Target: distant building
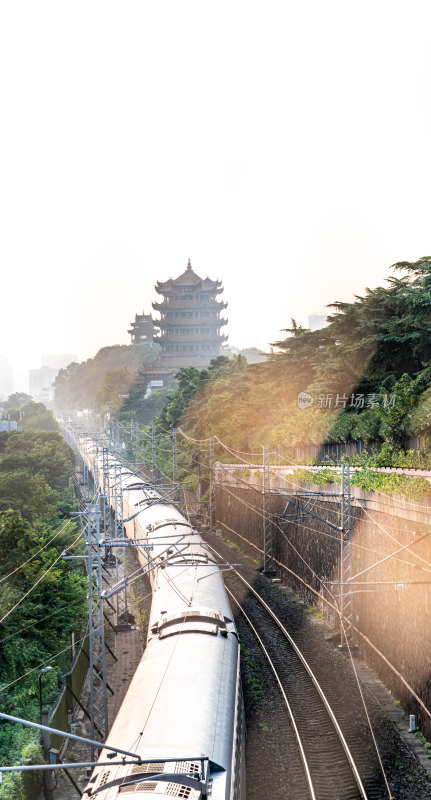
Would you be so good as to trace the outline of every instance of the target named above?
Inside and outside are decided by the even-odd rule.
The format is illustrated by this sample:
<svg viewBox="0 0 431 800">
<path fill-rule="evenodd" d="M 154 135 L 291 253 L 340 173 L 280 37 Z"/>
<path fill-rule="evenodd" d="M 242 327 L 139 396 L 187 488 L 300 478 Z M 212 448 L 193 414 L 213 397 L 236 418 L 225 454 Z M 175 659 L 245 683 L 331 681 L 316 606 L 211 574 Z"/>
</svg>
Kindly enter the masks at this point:
<svg viewBox="0 0 431 800">
<path fill-rule="evenodd" d="M 12 394 L 13 390 L 13 369 L 10 363 L 6 357 L 0 356 L 0 398 L 6 399 Z"/>
<path fill-rule="evenodd" d="M 154 321 L 151 315 L 146 315 L 143 311 L 142 315 L 135 314 L 135 321 L 130 323 L 132 328 L 127 331 L 131 336 L 131 344 L 145 343 L 152 347 L 155 333 Z"/>
<path fill-rule="evenodd" d="M 59 370 L 56 368 L 48 367 L 44 366 L 39 369 L 33 369 L 29 371 L 29 391 L 35 402 L 50 403 L 54 400 L 54 382 Z"/>
<path fill-rule="evenodd" d="M 311 331 L 315 331 L 327 326 L 328 324 L 327 316 L 319 314 L 313 314 L 308 317 L 308 327 Z"/>
<path fill-rule="evenodd" d="M 189 258 L 186 270 L 178 278 L 156 283 L 155 289 L 164 299 L 153 304 L 153 308 L 160 313 L 160 320 L 154 322 L 161 332 L 154 339 L 162 348 L 161 357 L 166 367 L 207 366 L 211 360 L 220 354 L 221 345 L 228 338 L 220 333 L 221 327 L 227 324 L 227 320 L 220 317 L 220 313 L 228 304 L 217 300 L 217 295 L 224 291 L 221 282 L 198 276 L 193 270 Z"/>
<path fill-rule="evenodd" d="M 0 431 L 5 431 L 9 432 L 18 429 L 18 425 L 17 421 L 12 421 L 4 419 L 0 419 Z"/>
<path fill-rule="evenodd" d="M 33 369 L 29 371 L 29 391 L 36 402 L 52 403 L 54 399 L 54 382 L 60 369 L 66 368 L 71 363 L 77 361 L 77 354 L 50 354 L 41 356 L 41 369 Z"/>
</svg>

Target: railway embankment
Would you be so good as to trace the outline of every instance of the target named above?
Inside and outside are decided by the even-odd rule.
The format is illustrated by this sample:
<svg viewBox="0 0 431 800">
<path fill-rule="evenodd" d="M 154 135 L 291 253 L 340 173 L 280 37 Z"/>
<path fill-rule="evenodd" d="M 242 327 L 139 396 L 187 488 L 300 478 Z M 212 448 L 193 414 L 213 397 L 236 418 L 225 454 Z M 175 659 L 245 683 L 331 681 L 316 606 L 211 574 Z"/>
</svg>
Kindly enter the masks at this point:
<svg viewBox="0 0 431 800">
<path fill-rule="evenodd" d="M 354 641 L 360 655 L 408 715 L 415 714 L 417 727 L 431 741 L 431 629 L 429 622 L 431 602 L 431 506 L 429 498 L 413 501 L 376 492 L 369 493 L 352 486 L 350 496 L 351 536 L 350 575 L 356 585 L 344 587 L 344 604 L 348 601 Z M 323 487 L 294 480 L 292 473 L 276 477 L 274 469 L 271 475 L 271 510 L 274 565 L 280 577 L 323 618 L 336 641 L 340 623 L 340 591 L 341 539 L 340 535 L 341 509 L 340 486 L 336 484 Z M 262 474 L 257 470 L 244 470 L 238 476 L 238 468 L 229 470 L 224 465 L 216 474 L 216 519 L 225 536 L 254 558 L 258 566 L 263 563 L 263 507 Z M 306 497 L 297 495 L 300 490 L 312 493 Z"/>
<path fill-rule="evenodd" d="M 229 562 L 242 563 L 237 568 L 269 606 L 291 635 L 312 668 L 329 701 L 351 749 L 370 798 L 388 797 L 381 768 L 378 762 L 377 749 L 393 796 L 410 800 L 424 800 L 431 797 L 431 762 L 424 747 L 414 735 L 407 732 L 408 720 L 401 708 L 395 705 L 392 696 L 356 655 L 354 659 L 367 709 L 367 716 L 348 654 L 341 652 L 329 636 L 326 622 L 286 584 L 274 584 L 256 568 L 253 557 L 249 557 L 234 544 L 219 537 L 209 536 L 208 543 Z M 247 726 L 247 784 L 251 796 L 267 797 L 267 774 L 261 764 L 271 764 L 271 787 L 277 797 L 295 798 L 302 797 L 292 749 L 293 732 L 287 733 L 280 690 L 274 681 L 260 647 L 243 616 L 234 603 L 236 622 L 242 642 L 242 674 Z M 283 682 L 289 698 L 301 697 L 301 689 L 296 680 L 296 671 L 288 669 Z M 259 632 L 266 642 L 272 636 L 266 618 L 257 623 Z M 248 611 L 254 602 L 245 586 L 239 601 Z M 308 725 L 313 726 L 313 714 L 303 694 L 301 708 L 305 711 Z M 275 655 L 283 653 L 280 663 L 284 672 L 288 659 L 284 654 L 285 644 L 279 644 Z M 226 571 L 227 588 L 237 579 Z M 320 745 L 316 744 L 316 757 L 320 757 Z M 318 721 L 319 736 L 323 732 Z M 370 725 L 375 738 L 372 742 Z"/>
</svg>

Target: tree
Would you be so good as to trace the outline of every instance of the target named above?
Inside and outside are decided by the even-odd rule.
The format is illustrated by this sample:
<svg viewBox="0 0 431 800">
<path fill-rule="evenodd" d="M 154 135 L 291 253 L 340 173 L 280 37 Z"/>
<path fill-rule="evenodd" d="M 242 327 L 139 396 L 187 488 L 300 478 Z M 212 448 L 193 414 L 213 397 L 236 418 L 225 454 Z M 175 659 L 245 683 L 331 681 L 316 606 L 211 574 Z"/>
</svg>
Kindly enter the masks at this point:
<svg viewBox="0 0 431 800">
<path fill-rule="evenodd" d="M 112 413 L 119 410 L 125 397 L 129 393 L 133 378 L 130 372 L 125 368 L 116 370 L 112 370 L 105 373 L 102 384 L 95 396 L 95 409 L 101 413 Z"/>
<path fill-rule="evenodd" d="M 384 439 L 391 447 L 396 448 L 401 446 L 409 431 L 414 411 L 415 411 L 420 393 L 420 378 L 412 379 L 406 372 L 392 388 L 390 401 L 378 406 L 376 413 L 381 421 L 381 432 Z"/>
<path fill-rule="evenodd" d="M 29 395 L 23 392 L 17 392 L 10 395 L 5 403 L 3 403 L 3 407 L 7 410 L 12 409 L 20 409 L 24 405 L 34 399 Z"/>
<path fill-rule="evenodd" d="M 2 624 L 2 635 L 0 641 L 0 685 L 9 682 L 60 649 L 63 642 L 67 641 L 71 630 L 83 616 L 88 582 L 78 562 L 57 560 L 63 550 L 74 542 L 77 536 L 77 523 L 69 521 L 57 530 L 38 524 L 29 525 L 16 510 L 0 512 L 0 574 L 2 590 L 0 594 L 0 617 L 7 615 Z M 20 699 L 9 694 L 1 698 L 3 707 L 12 705 L 24 707 L 25 697 L 20 683 Z M 18 601 L 23 601 L 9 614 Z"/>
<path fill-rule="evenodd" d="M 70 476 L 73 471 L 75 463 L 74 453 L 59 433 L 40 431 L 29 430 L 25 431 L 13 431 L 7 434 L 2 456 L 0 460 L 0 474 L 19 470 L 23 470 L 32 475 L 41 475 L 52 489 L 57 490 L 65 489 L 68 485 Z"/>
<path fill-rule="evenodd" d="M 102 389 L 107 373 L 126 368 L 134 378 L 143 363 L 155 359 L 160 351 L 159 345 L 155 344 L 151 347 L 144 343 L 130 345 L 116 345 L 100 349 L 95 357 L 78 364 L 76 362 L 69 364 L 67 368 L 59 371 L 55 381 L 55 404 L 57 408 L 64 410 L 77 410 L 95 407 L 97 393 Z"/>
<path fill-rule="evenodd" d="M 151 392 L 146 398 L 146 389 L 135 383 L 130 388 L 128 395 L 124 400 L 116 416 L 121 421 L 126 422 L 133 419 L 144 425 L 148 425 L 156 415 L 160 413 L 172 393 L 166 388 Z"/>
</svg>

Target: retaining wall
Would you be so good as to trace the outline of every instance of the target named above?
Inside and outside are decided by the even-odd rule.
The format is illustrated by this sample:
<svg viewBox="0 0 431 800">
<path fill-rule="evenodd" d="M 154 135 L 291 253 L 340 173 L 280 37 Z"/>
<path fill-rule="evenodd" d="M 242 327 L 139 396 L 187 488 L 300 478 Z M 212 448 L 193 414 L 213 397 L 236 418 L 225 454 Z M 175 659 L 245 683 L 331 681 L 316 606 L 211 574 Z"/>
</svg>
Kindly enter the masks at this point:
<svg viewBox="0 0 431 800">
<path fill-rule="evenodd" d="M 377 493 L 367 494 L 354 486 L 352 490 L 352 564 L 353 576 L 410 542 L 417 543 L 356 579 L 368 582 L 368 586 L 355 586 L 353 614 L 357 643 L 367 663 L 400 701 L 407 713 L 416 713 L 418 726 L 431 740 L 431 536 L 420 538 L 431 531 L 431 508 L 425 503 L 410 503 L 401 498 L 389 497 Z M 338 614 L 331 606 L 335 600 L 326 586 L 340 579 L 340 534 L 319 520 L 300 512 L 280 494 L 271 496 L 272 514 L 289 514 L 280 526 L 273 526 L 273 551 L 279 573 L 288 584 L 308 602 L 320 609 L 335 632 L 338 626 Z M 217 474 L 216 510 L 217 526 L 223 529 L 225 535 L 256 559 L 257 565 L 263 565 L 263 497 L 260 487 L 249 488 L 224 471 Z M 340 526 L 341 506 L 339 498 L 317 497 L 312 511 L 337 526 Z M 397 673 L 401 675 L 427 707 L 429 714 L 414 697 Z M 340 486 L 327 486 L 324 493 L 340 493 Z M 331 590 L 335 596 L 340 591 L 334 585 Z M 312 486 L 302 484 L 302 488 L 310 490 Z M 256 484 L 260 476 L 253 475 Z"/>
</svg>

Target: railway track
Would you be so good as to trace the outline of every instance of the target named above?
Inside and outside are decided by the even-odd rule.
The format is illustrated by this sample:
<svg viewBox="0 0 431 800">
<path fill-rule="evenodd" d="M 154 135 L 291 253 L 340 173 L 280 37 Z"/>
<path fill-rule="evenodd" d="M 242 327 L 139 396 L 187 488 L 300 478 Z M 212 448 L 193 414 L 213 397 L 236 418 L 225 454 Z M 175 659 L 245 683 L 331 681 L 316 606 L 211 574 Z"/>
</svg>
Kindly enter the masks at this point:
<svg viewBox="0 0 431 800">
<path fill-rule="evenodd" d="M 243 615 L 258 641 L 284 700 L 286 711 L 289 716 L 291 728 L 298 745 L 302 767 L 301 774 L 295 775 L 296 791 L 295 797 L 313 800 L 379 800 L 387 796 L 376 783 L 370 770 L 370 756 L 366 751 L 360 759 L 352 755 L 345 724 L 342 730 L 329 701 L 310 665 L 287 630 L 264 599 L 238 571 L 232 569 L 225 577 L 227 591 Z M 224 561 L 223 556 L 211 547 L 214 554 Z M 298 764 L 291 763 L 291 768 L 298 772 Z M 364 785 L 362 775 L 366 776 Z"/>
</svg>

